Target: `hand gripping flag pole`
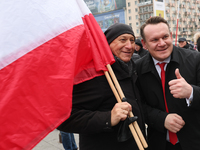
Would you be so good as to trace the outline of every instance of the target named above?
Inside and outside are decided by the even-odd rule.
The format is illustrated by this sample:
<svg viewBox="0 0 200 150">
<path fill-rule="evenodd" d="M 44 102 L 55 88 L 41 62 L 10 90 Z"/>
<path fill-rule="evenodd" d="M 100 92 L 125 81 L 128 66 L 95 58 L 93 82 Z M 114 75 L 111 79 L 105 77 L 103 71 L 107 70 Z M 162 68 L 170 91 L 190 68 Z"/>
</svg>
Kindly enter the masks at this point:
<svg viewBox="0 0 200 150">
<path fill-rule="evenodd" d="M 86 33 L 88 36 L 91 42 L 91 50 L 95 51 L 94 52 L 93 54 L 94 60 L 93 58 L 95 66 L 99 66 L 99 64 L 105 64 L 108 71 L 104 71 L 104 73 L 107 79 L 116 98 L 118 102 L 122 102 L 121 98 L 122 99 L 125 98 L 125 97 L 114 74 L 110 65 L 111 63 L 112 65 L 113 61 L 107 61 L 111 59 L 107 59 L 110 55 L 111 53 L 109 45 L 107 43 L 106 38 L 104 34 L 102 34 L 102 31 L 96 20 L 92 14 L 88 14 L 90 15 L 86 15 L 83 19 L 84 25 L 86 29 Z M 129 125 L 129 127 L 131 131 L 140 150 L 144 150 L 144 148 L 148 147 L 146 142 L 143 136 L 137 123 L 136 122 L 134 123 Z M 98 53 L 101 57 L 103 61 L 100 60 L 95 57 Z M 79 0 L 79 4 L 81 8 L 82 5 L 86 5 L 84 3 L 80 3 L 82 1 L 80 0 Z M 103 67 L 103 70 L 100 66 L 100 68 L 96 67 L 99 68 L 95 70 L 100 71 L 105 70 Z M 132 112 L 131 114 L 130 112 L 129 117 L 134 117 Z M 115 81 L 115 86 L 113 85 L 112 80 Z M 117 89 L 116 91 L 115 87 L 116 85 Z M 111 74 L 111 79 L 110 77 Z M 142 144 L 141 143 L 142 140 Z"/>
<path fill-rule="evenodd" d="M 105 67 L 107 67 L 108 71 L 104 71 L 104 73 L 113 92 L 118 102 L 119 103 L 123 101 L 121 100 L 125 98 L 125 97 L 121 88 L 118 82 L 114 73 L 110 64 L 109 64 Z M 144 137 L 141 131 L 137 122 L 135 120 L 133 123 L 129 125 L 129 127 L 136 142 L 138 146 L 138 148 L 141 150 L 145 150 L 143 149 L 148 147 L 148 146 Z M 129 114 L 129 117 L 134 117 L 133 113 L 131 111 Z"/>
</svg>

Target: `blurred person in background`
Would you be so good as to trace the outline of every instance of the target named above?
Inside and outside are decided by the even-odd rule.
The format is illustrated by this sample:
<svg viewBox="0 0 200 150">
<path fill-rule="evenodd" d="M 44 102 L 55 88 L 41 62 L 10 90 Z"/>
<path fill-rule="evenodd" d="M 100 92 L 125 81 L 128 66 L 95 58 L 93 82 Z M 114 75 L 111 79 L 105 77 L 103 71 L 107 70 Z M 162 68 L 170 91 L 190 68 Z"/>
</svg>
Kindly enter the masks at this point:
<svg viewBox="0 0 200 150">
<path fill-rule="evenodd" d="M 194 43 L 196 47 L 196 50 L 200 52 L 200 32 L 196 32 L 198 33 L 195 33 L 194 38 Z"/>
</svg>

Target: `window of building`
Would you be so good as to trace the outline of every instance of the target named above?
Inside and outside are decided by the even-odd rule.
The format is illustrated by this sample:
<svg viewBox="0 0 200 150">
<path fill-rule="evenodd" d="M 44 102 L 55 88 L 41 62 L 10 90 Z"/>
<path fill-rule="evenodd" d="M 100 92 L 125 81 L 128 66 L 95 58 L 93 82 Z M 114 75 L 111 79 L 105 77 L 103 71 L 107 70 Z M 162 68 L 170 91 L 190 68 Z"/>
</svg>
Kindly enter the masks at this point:
<svg viewBox="0 0 200 150">
<path fill-rule="evenodd" d="M 129 20 L 131 20 L 131 16 L 129 16 Z"/>
<path fill-rule="evenodd" d="M 130 7 L 130 2 L 128 2 L 128 7 Z"/>
<path fill-rule="evenodd" d="M 141 8 L 139 8 L 140 13 L 143 13 L 143 9 Z"/>
<path fill-rule="evenodd" d="M 137 1 L 135 1 L 135 5 L 137 5 Z"/>
<path fill-rule="evenodd" d="M 128 9 L 128 13 L 130 14 L 131 13 L 131 9 Z"/>
<path fill-rule="evenodd" d="M 140 25 L 138 24 L 140 23 L 136 22 L 136 26 Z"/>
<path fill-rule="evenodd" d="M 170 14 L 168 13 L 165 14 L 167 15 L 165 16 L 170 17 Z"/>
<path fill-rule="evenodd" d="M 139 35 L 139 29 L 138 29 L 136 31 Z"/>
<path fill-rule="evenodd" d="M 149 11 L 153 11 L 153 6 L 149 6 Z"/>
<path fill-rule="evenodd" d="M 140 15 L 140 19 L 143 20 L 143 15 Z"/>
<path fill-rule="evenodd" d="M 138 19 L 138 15 L 136 15 L 136 19 Z"/>
<path fill-rule="evenodd" d="M 149 14 L 146 14 L 146 19 L 148 19 L 149 18 Z"/>
<path fill-rule="evenodd" d="M 138 10 L 139 9 L 135 8 L 135 12 L 138 12 Z"/>
<path fill-rule="evenodd" d="M 132 23 L 128 23 L 130 24 L 128 25 L 132 27 Z"/>
</svg>

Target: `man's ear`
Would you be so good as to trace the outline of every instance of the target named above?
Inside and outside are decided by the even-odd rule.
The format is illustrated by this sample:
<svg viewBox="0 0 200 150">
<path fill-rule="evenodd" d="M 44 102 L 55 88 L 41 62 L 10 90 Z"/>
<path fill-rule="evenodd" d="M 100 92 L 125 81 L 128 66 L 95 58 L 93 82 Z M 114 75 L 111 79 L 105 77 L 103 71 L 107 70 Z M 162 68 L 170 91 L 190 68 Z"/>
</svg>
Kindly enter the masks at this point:
<svg viewBox="0 0 200 150">
<path fill-rule="evenodd" d="M 146 44 L 146 42 L 142 39 L 141 38 L 141 42 L 142 44 L 144 49 L 147 49 Z"/>
<path fill-rule="evenodd" d="M 171 31 L 170 33 L 170 36 L 173 41 L 173 36 Z"/>
</svg>

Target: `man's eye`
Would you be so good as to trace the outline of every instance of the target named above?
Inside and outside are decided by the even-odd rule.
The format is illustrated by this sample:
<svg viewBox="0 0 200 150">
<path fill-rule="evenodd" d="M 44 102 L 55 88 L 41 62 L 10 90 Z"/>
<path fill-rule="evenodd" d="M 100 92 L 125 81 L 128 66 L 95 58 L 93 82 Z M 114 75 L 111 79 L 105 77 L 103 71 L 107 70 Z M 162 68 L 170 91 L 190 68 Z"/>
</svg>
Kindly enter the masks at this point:
<svg viewBox="0 0 200 150">
<path fill-rule="evenodd" d="M 168 37 L 169 36 L 164 36 L 164 39 L 167 39 Z"/>
<path fill-rule="evenodd" d="M 121 39 L 122 42 L 126 42 L 126 39 Z"/>
</svg>

